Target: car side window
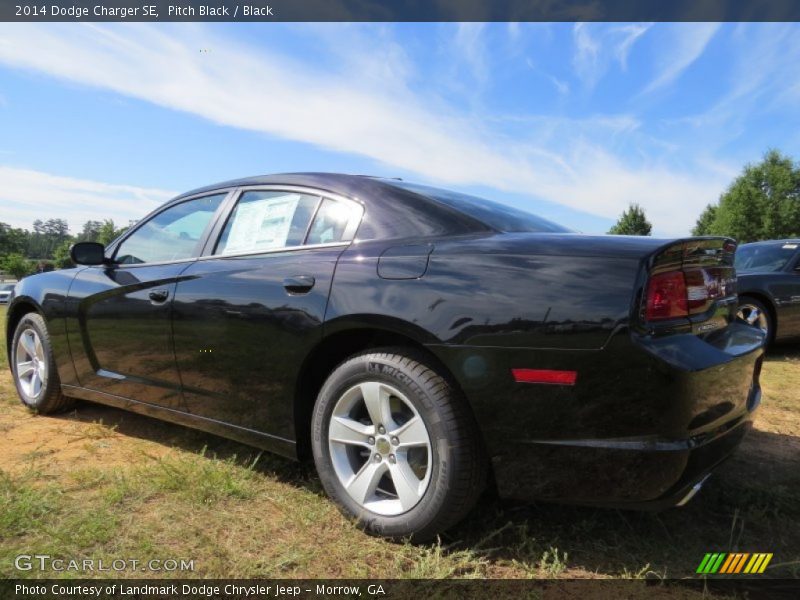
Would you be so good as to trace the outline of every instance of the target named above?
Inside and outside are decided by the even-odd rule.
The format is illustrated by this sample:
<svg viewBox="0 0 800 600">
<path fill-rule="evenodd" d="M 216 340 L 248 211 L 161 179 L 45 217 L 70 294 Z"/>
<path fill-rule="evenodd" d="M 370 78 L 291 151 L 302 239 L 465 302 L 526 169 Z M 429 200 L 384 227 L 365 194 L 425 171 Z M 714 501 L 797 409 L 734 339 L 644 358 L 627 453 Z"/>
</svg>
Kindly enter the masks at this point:
<svg viewBox="0 0 800 600">
<path fill-rule="evenodd" d="M 320 201 L 319 197 L 300 193 L 280 191 L 248 191 L 243 193 L 228 220 L 217 244 L 215 254 L 230 254 L 258 252 L 302 245 L 308 229 L 309 224 Z"/>
<path fill-rule="evenodd" d="M 305 244 L 323 244 L 340 242 L 352 240 L 357 226 L 357 219 L 361 211 L 357 206 L 325 198 L 322 202 L 311 225 Z"/>
<path fill-rule="evenodd" d="M 115 261 L 121 264 L 133 264 L 166 262 L 186 259 L 198 256 L 200 248 L 198 246 L 204 232 L 221 203 L 227 197 L 227 192 L 185 201 L 163 210 L 138 228 L 120 244 L 115 253 Z"/>
</svg>

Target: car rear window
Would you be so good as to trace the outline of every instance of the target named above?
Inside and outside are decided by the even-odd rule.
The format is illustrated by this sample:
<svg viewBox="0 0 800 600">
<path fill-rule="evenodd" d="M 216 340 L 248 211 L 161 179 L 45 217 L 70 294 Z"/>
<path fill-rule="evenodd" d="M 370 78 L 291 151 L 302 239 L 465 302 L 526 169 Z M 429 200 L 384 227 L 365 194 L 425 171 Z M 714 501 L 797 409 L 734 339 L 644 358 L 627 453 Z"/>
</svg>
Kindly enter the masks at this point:
<svg viewBox="0 0 800 600">
<path fill-rule="evenodd" d="M 390 184 L 430 198 L 487 225 L 493 229 L 504 232 L 571 233 L 570 229 L 522 210 L 497 202 L 474 196 L 422 185 L 394 181 Z"/>
</svg>

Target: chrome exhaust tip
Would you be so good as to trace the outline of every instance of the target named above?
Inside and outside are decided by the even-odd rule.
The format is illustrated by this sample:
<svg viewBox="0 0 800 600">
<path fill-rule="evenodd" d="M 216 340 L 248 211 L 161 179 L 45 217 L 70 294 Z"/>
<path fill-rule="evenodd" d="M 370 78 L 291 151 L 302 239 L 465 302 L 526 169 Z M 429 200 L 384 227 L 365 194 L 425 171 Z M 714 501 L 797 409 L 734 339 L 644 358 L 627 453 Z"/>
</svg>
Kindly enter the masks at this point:
<svg viewBox="0 0 800 600">
<path fill-rule="evenodd" d="M 675 506 L 681 507 L 687 504 L 701 489 L 704 484 L 710 476 L 710 474 L 708 474 L 695 484 L 692 487 L 688 492 Z"/>
</svg>

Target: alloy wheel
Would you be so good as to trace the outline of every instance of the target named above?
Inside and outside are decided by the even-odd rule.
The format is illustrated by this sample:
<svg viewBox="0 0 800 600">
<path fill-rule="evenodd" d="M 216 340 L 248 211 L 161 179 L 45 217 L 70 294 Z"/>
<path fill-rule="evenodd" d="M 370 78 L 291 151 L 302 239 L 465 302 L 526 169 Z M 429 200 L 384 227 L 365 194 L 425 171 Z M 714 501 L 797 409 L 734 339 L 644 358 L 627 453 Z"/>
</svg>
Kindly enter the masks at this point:
<svg viewBox="0 0 800 600">
<path fill-rule="evenodd" d="M 39 335 L 32 327 L 23 331 L 19 337 L 15 351 L 16 377 L 21 389 L 29 398 L 34 399 L 40 395 L 47 382 L 47 362 L 45 358 L 44 349 Z"/>
<path fill-rule="evenodd" d="M 752 326 L 760 328 L 764 333 L 768 333 L 769 325 L 767 317 L 759 306 L 747 303 L 739 306 L 737 312 L 737 318 Z"/>
<path fill-rule="evenodd" d="M 420 415 L 405 395 L 392 385 L 376 381 L 365 381 L 347 390 L 336 402 L 328 427 L 328 439 L 330 454 L 337 478 L 350 497 L 362 507 L 380 515 L 393 516 L 409 511 L 422 499 L 430 482 L 432 467 L 430 435 Z"/>
</svg>

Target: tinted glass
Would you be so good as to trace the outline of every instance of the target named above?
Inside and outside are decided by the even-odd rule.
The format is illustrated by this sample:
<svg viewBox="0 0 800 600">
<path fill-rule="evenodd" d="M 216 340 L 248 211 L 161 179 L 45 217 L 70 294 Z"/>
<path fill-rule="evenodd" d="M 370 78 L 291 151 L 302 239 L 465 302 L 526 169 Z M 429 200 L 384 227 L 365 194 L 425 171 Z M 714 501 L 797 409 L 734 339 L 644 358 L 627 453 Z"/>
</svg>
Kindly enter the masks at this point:
<svg viewBox="0 0 800 600">
<path fill-rule="evenodd" d="M 216 254 L 231 254 L 256 252 L 301 245 L 305 238 L 309 224 L 319 201 L 318 197 L 292 192 L 270 191 L 250 191 L 243 194 L 227 223 L 216 248 Z"/>
<path fill-rule="evenodd" d="M 199 250 L 198 246 L 203 233 L 220 204 L 227 194 L 224 193 L 190 200 L 171 207 L 161 212 L 146 222 L 121 243 L 115 254 L 117 262 L 124 264 L 163 262 L 191 258 L 198 255 Z"/>
<path fill-rule="evenodd" d="M 14 289 L 15 284 L 0 284 L 0 291 L 10 291 Z"/>
<path fill-rule="evenodd" d="M 567 228 L 524 211 L 496 202 L 477 197 L 441 189 L 415 184 L 400 182 L 392 182 L 392 185 L 429 197 L 477 220 L 496 230 L 504 232 L 542 232 L 565 233 L 572 232 Z"/>
<path fill-rule="evenodd" d="M 347 228 L 352 221 L 358 217 L 360 210 L 356 207 L 342 202 L 338 202 L 328 199 L 324 199 L 315 217 L 308 235 L 307 244 L 322 244 L 349 241 L 352 237 L 352 228 Z"/>
<path fill-rule="evenodd" d="M 738 248 L 735 257 L 735 268 L 741 272 L 773 272 L 782 269 L 797 251 L 800 244 L 794 243 L 784 244 L 765 244 L 743 245 Z"/>
</svg>

